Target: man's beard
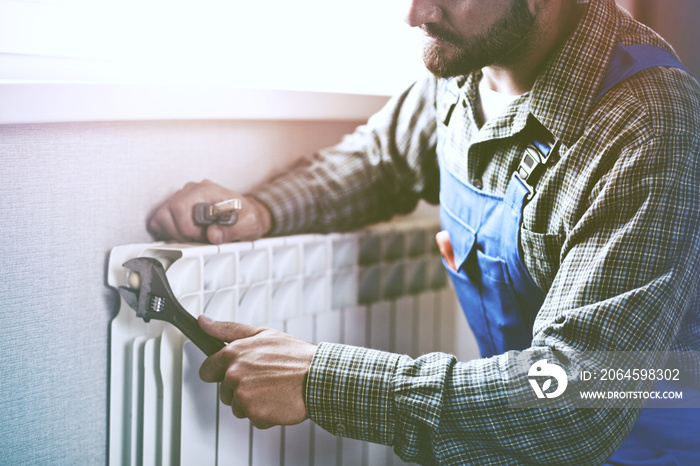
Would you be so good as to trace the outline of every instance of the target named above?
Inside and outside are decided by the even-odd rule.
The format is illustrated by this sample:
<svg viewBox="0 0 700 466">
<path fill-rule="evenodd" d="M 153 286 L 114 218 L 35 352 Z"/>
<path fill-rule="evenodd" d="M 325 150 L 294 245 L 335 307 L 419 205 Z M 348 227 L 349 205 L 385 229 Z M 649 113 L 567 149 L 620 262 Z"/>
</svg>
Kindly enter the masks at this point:
<svg viewBox="0 0 700 466">
<path fill-rule="evenodd" d="M 443 78 L 469 74 L 484 67 L 492 65 L 507 65 L 527 48 L 535 31 L 535 17 L 530 11 L 527 4 L 527 0 L 514 0 L 510 11 L 502 18 L 492 25 L 485 34 L 466 38 L 448 30 L 442 30 L 434 24 L 424 24 L 421 28 L 429 35 L 439 39 L 449 45 L 438 44 L 427 42 L 424 48 L 424 64 L 437 77 Z"/>
</svg>

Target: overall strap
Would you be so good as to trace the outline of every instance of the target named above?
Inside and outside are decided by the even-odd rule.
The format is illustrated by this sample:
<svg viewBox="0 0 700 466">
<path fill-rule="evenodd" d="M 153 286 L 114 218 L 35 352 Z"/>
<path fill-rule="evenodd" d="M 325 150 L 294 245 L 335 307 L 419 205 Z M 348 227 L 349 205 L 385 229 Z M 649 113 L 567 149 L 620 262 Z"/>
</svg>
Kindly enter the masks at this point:
<svg viewBox="0 0 700 466">
<path fill-rule="evenodd" d="M 526 126 L 529 140 L 518 168 L 513 176 L 518 179 L 527 190 L 525 197 L 526 200 L 531 200 L 535 193 L 535 186 L 547 168 L 555 163 L 558 159 L 558 150 L 560 142 L 556 140 L 549 130 L 537 120 L 534 116 L 530 115 Z"/>
<path fill-rule="evenodd" d="M 600 84 L 594 102 L 604 95 L 607 91 L 626 79 L 646 69 L 654 67 L 672 67 L 681 69 L 692 75 L 672 53 L 665 49 L 653 45 L 643 44 L 635 44 L 626 46 L 618 42 L 613 49 L 611 57 Z M 547 168 L 557 161 L 559 143 L 549 131 L 531 115 L 527 126 L 529 133 L 529 142 L 519 166 L 514 175 L 524 186 L 528 192 L 525 199 L 529 200 L 535 195 L 535 186 Z"/>
<path fill-rule="evenodd" d="M 646 69 L 661 66 L 679 68 L 693 75 L 672 53 L 665 49 L 653 45 L 645 44 L 636 44 L 625 46 L 621 43 L 617 43 L 614 48 L 612 54 L 611 59 L 605 72 L 594 101 L 598 100 L 604 94 L 618 83 Z"/>
</svg>

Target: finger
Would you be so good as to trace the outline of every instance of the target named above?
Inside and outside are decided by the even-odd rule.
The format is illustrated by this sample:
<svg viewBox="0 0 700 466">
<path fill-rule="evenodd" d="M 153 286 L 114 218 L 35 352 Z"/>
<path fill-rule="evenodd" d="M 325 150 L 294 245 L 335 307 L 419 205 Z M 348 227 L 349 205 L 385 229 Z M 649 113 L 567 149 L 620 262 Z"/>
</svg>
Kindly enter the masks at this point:
<svg viewBox="0 0 700 466">
<path fill-rule="evenodd" d="M 240 419 L 247 418 L 247 413 L 245 409 L 234 397 L 232 400 L 231 404 L 230 404 L 233 415 Z"/>
<path fill-rule="evenodd" d="M 230 367 L 234 364 L 238 357 L 238 356 L 235 346 L 229 344 L 216 353 L 206 358 L 200 367 L 199 371 L 199 375 L 202 381 L 210 383 L 217 382 L 229 382 L 225 378 Z M 228 397 L 234 396 L 230 393 Z"/>
<path fill-rule="evenodd" d="M 439 249 L 447 264 L 452 270 L 456 270 L 456 266 L 454 258 L 454 253 L 451 241 L 450 240 L 449 234 L 445 229 L 436 234 L 436 241 Z"/>
<path fill-rule="evenodd" d="M 157 210 L 155 214 L 151 218 L 148 223 L 148 229 L 155 239 L 164 240 L 173 239 L 177 241 L 183 241 L 185 240 L 180 233 L 177 227 L 170 211 L 165 205 Z"/>
<path fill-rule="evenodd" d="M 263 224 L 267 221 L 265 215 L 270 216 L 265 212 L 260 211 L 265 207 L 259 207 L 257 202 L 252 199 L 244 196 L 238 196 L 242 201 L 242 207 L 238 215 L 237 222 L 230 226 L 214 224 L 208 227 L 206 234 L 208 241 L 214 244 L 218 244 L 242 240 L 249 241 L 259 239 L 269 228 Z"/>
<path fill-rule="evenodd" d="M 189 202 L 173 202 L 170 207 L 170 213 L 176 228 L 179 236 L 188 240 L 201 241 L 205 238 L 204 229 L 194 223 L 193 212 L 193 205 Z"/>
<path fill-rule="evenodd" d="M 207 228 L 206 233 L 207 240 L 212 244 L 221 244 L 225 242 L 229 242 L 233 240 L 229 240 L 225 239 L 224 233 L 221 227 L 217 224 L 212 224 Z"/>
<path fill-rule="evenodd" d="M 264 327 L 252 326 L 236 322 L 214 321 L 204 315 L 200 315 L 198 319 L 199 325 L 206 333 L 220 340 L 227 342 L 232 342 L 237 340 L 254 336 L 266 329 Z"/>
<path fill-rule="evenodd" d="M 252 234 L 246 224 L 245 217 L 239 216 L 241 220 L 235 224 L 230 226 L 225 226 L 215 223 L 211 224 L 206 231 L 206 237 L 209 242 L 213 244 L 220 244 L 243 240 L 249 241 L 258 239 L 261 235 Z"/>
<path fill-rule="evenodd" d="M 231 406 L 235 395 L 235 391 L 237 384 L 232 380 L 224 378 L 219 387 L 220 393 L 220 399 L 223 404 Z"/>
<path fill-rule="evenodd" d="M 201 365 L 199 371 L 199 375 L 202 380 L 206 382 L 218 382 L 223 380 L 231 366 L 238 358 L 238 353 L 236 340 L 242 339 L 256 335 L 266 329 L 263 327 L 256 327 L 230 322 L 215 322 L 204 316 L 200 316 L 199 321 L 201 328 L 207 333 L 222 341 L 232 341 L 218 352 L 208 357 Z"/>
<path fill-rule="evenodd" d="M 270 424 L 257 421 L 251 421 L 254 426 L 255 427 L 260 430 L 264 430 L 269 429 L 274 426 L 274 424 Z"/>
</svg>

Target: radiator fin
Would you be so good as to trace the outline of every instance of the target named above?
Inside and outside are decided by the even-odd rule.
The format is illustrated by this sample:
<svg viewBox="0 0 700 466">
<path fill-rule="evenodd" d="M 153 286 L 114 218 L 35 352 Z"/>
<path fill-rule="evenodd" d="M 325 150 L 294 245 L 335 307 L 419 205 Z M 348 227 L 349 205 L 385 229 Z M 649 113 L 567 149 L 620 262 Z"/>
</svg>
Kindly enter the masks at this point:
<svg viewBox="0 0 700 466">
<path fill-rule="evenodd" d="M 432 351 L 456 352 L 455 306 L 433 238 L 439 227 L 434 221 L 412 219 L 345 234 L 291 236 L 217 246 L 161 243 L 127 245 L 114 248 L 110 256 L 109 279 L 110 286 L 127 285 L 127 271 L 120 265 L 130 258 L 142 256 L 155 257 L 166 265 L 168 279 L 181 304 L 195 316 L 203 313 L 215 319 L 271 326 L 313 342 L 328 341 L 376 348 L 415 356 Z M 389 447 L 336 437 L 307 421 L 299 425 L 257 431 L 247 420 L 238 420 L 218 398 L 218 385 L 201 382 L 197 372 L 205 356 L 176 329 L 161 322 L 143 323 L 124 301 L 111 327 L 110 458 L 111 465 L 320 465 L 403 465 Z"/>
</svg>

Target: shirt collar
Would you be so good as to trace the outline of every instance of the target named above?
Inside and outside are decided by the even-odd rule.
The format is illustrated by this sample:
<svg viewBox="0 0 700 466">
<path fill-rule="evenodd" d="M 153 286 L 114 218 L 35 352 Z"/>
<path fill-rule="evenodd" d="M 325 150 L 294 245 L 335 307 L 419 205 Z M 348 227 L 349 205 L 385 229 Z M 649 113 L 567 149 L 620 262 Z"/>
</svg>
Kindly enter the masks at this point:
<svg viewBox="0 0 700 466">
<path fill-rule="evenodd" d="M 616 6 L 613 0 L 591 0 L 576 29 L 557 55 L 538 78 L 531 92 L 529 103 L 529 112 L 566 146 L 570 147 L 582 134 L 586 116 L 591 108 L 615 42 L 616 18 Z"/>
<path fill-rule="evenodd" d="M 514 112 L 509 112 L 498 126 L 498 132 L 489 127 L 479 133 L 476 141 L 513 136 L 525 129 L 530 113 L 567 147 L 571 147 L 582 134 L 586 116 L 591 108 L 615 43 L 616 17 L 616 6 L 613 0 L 576 0 L 585 10 L 576 29 L 535 82 L 533 89 L 518 100 Z M 470 75 L 454 78 L 456 85 L 462 89 L 468 102 L 474 107 L 478 92 L 477 85 L 482 76 L 481 71 L 476 71 Z"/>
<path fill-rule="evenodd" d="M 531 94 L 529 92 L 520 96 L 498 117 L 488 122 L 478 130 L 475 133 L 470 140 L 470 144 L 474 144 L 494 139 L 499 139 L 511 137 L 524 129 L 527 120 L 528 110 L 528 101 Z M 468 110 L 472 115 L 473 120 L 476 122 L 476 110 L 478 103 L 479 96 L 478 85 L 483 76 L 481 71 L 479 70 L 469 75 L 455 78 L 457 85 L 461 87 L 468 106 Z"/>
</svg>

